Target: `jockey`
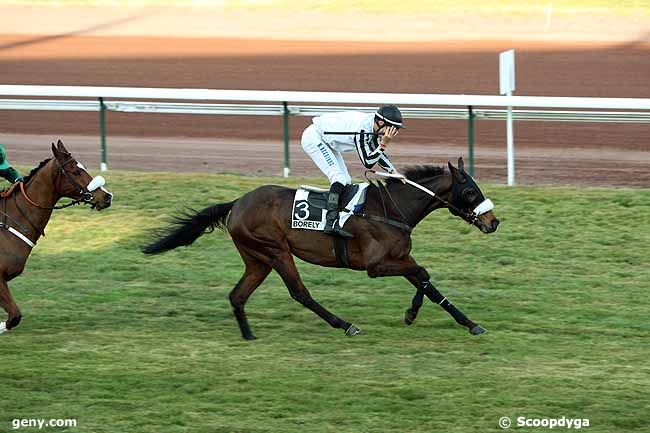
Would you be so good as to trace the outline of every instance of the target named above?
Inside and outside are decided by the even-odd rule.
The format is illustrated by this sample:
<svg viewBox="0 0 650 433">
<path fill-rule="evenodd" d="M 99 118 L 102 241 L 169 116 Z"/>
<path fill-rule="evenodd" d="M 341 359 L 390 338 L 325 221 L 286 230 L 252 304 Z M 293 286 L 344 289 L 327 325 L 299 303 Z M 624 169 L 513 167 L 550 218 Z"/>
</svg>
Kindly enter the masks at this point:
<svg viewBox="0 0 650 433">
<path fill-rule="evenodd" d="M 330 113 L 313 118 L 313 123 L 303 131 L 301 143 L 304 150 L 327 177 L 330 184 L 324 233 L 341 236 L 345 238 L 353 238 L 351 234 L 339 227 L 338 216 L 340 205 L 340 197 L 347 185 L 351 184 L 351 179 L 341 153 L 356 150 L 363 165 L 368 169 L 377 164 L 389 173 L 396 173 L 395 169 L 385 153 L 386 148 L 404 125 L 400 110 L 394 105 L 381 106 L 375 113 L 365 113 L 353 111 Z"/>
<path fill-rule="evenodd" d="M 12 183 L 23 180 L 22 178 L 17 170 L 13 168 L 6 158 L 6 152 L 4 146 L 0 143 L 0 177 L 5 179 Z"/>
</svg>

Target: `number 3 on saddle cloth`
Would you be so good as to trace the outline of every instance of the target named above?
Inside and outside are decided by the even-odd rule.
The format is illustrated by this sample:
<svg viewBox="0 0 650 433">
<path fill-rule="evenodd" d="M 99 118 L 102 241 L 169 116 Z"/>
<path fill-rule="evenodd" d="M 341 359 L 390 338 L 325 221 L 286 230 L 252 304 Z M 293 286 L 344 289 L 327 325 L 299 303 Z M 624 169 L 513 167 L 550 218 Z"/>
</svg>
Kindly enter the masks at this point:
<svg viewBox="0 0 650 433">
<path fill-rule="evenodd" d="M 294 198 L 291 227 L 295 229 L 302 229 L 322 231 L 325 227 L 326 207 L 329 190 L 305 185 L 301 185 L 301 188 L 297 190 Z M 353 215 L 362 213 L 365 202 L 368 183 L 347 185 L 342 195 L 340 203 L 347 203 L 339 213 L 339 224 L 342 228 L 347 220 Z"/>
</svg>

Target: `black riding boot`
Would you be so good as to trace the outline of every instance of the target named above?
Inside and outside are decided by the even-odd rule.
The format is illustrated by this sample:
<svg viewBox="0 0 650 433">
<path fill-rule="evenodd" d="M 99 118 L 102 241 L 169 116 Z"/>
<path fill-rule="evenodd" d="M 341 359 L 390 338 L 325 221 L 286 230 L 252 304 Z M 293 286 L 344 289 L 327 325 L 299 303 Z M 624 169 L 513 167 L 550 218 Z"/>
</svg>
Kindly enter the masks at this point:
<svg viewBox="0 0 650 433">
<path fill-rule="evenodd" d="M 323 231 L 327 234 L 339 236 L 348 239 L 353 238 L 353 235 L 340 227 L 338 221 L 340 205 L 339 204 L 341 195 L 344 189 L 344 185 L 336 181 L 331 187 L 329 192 L 327 204 L 326 223 Z"/>
</svg>

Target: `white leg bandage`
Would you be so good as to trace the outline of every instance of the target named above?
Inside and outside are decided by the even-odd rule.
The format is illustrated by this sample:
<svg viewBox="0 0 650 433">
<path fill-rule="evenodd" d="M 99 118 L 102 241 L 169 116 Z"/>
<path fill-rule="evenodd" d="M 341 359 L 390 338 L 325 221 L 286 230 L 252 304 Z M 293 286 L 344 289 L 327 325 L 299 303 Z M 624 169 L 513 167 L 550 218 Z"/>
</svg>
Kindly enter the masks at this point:
<svg viewBox="0 0 650 433">
<path fill-rule="evenodd" d="M 4 322 L 0 322 L 0 334 L 1 334 L 7 331 L 6 326 L 6 322 L 2 321 Z"/>
</svg>

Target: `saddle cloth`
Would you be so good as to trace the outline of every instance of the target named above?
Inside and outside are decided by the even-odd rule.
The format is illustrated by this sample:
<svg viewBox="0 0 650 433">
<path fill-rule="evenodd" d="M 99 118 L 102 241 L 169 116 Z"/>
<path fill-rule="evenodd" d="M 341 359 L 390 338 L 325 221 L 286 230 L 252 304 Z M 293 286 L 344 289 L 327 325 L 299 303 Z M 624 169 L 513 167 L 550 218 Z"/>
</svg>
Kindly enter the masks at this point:
<svg viewBox="0 0 650 433">
<path fill-rule="evenodd" d="M 325 228 L 326 207 L 328 194 L 328 190 L 304 185 L 301 185 L 301 188 L 297 190 L 294 197 L 291 227 L 295 229 L 304 229 L 321 231 Z M 366 190 L 369 185 L 368 183 L 347 185 L 342 195 L 341 203 L 347 203 L 342 211 L 339 212 L 339 224 L 342 228 L 351 215 L 362 213 L 366 197 Z"/>
</svg>

